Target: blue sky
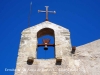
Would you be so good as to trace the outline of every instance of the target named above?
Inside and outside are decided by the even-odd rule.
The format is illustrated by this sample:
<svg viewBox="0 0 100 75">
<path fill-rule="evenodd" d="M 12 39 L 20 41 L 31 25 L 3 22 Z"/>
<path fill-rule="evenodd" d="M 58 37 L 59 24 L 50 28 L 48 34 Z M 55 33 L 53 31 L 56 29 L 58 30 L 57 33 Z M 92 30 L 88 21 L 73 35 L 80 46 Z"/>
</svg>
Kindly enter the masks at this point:
<svg viewBox="0 0 100 75">
<path fill-rule="evenodd" d="M 22 30 L 28 27 L 28 16 L 30 9 L 30 2 L 32 1 L 33 5 L 32 6 L 32 11 L 30 23 L 32 27 L 33 26 L 44 21 L 45 19 L 45 14 L 43 13 L 38 13 L 37 10 L 42 9 L 40 10 L 45 10 L 45 7 L 43 6 L 49 6 L 49 10 L 54 10 L 58 13 L 54 14 L 49 14 L 49 21 L 53 22 L 54 23 L 58 24 L 64 27 L 69 29 L 71 34 L 71 41 L 73 46 L 79 46 L 90 42 L 96 40 L 100 38 L 100 1 L 98 0 L 4 0 L 0 0 L 0 33 L 1 31 L 0 38 L 0 75 L 14 75 L 14 72 L 5 72 L 5 68 L 15 68 L 17 57 L 20 40 Z"/>
</svg>

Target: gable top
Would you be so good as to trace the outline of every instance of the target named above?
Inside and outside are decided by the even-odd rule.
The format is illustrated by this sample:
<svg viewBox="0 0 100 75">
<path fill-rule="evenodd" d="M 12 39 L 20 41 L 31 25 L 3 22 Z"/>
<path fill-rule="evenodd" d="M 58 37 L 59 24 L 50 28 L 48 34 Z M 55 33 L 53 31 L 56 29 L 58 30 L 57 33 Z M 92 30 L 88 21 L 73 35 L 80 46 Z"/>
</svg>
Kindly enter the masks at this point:
<svg viewBox="0 0 100 75">
<path fill-rule="evenodd" d="M 28 31 L 29 30 L 33 31 L 33 30 L 37 32 L 42 29 L 45 28 L 50 28 L 54 30 L 55 30 L 59 31 L 57 30 L 67 31 L 68 34 L 69 32 L 69 30 L 68 29 L 56 24 L 49 21 L 45 21 L 43 22 L 38 24 L 31 27 L 27 28 L 22 31 L 22 33 Z"/>
</svg>

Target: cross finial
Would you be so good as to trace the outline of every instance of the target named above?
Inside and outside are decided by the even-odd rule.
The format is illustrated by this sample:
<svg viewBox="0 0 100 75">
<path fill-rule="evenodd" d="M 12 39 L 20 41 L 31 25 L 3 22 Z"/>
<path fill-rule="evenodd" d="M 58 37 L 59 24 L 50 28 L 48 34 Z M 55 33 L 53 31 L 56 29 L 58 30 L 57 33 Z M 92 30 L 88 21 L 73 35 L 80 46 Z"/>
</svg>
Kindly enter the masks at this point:
<svg viewBox="0 0 100 75">
<path fill-rule="evenodd" d="M 56 11 L 48 11 L 48 7 L 50 6 L 44 6 L 46 7 L 46 11 L 40 10 L 37 11 L 40 12 L 45 12 L 46 14 L 46 21 L 48 21 L 48 13 L 54 13 L 55 15 Z"/>
</svg>

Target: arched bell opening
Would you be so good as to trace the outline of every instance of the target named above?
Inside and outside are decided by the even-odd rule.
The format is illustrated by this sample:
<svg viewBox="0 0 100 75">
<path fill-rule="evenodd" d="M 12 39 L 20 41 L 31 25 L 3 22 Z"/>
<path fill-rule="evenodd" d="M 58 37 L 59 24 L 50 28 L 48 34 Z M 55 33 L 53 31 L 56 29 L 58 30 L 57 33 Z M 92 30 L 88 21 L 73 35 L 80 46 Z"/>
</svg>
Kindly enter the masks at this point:
<svg viewBox="0 0 100 75">
<path fill-rule="evenodd" d="M 43 28 L 45 29 L 40 29 L 42 30 L 38 31 L 37 36 L 37 42 L 38 40 L 37 47 L 37 59 L 50 59 L 55 58 L 55 43 L 54 30 L 49 28 Z"/>
</svg>

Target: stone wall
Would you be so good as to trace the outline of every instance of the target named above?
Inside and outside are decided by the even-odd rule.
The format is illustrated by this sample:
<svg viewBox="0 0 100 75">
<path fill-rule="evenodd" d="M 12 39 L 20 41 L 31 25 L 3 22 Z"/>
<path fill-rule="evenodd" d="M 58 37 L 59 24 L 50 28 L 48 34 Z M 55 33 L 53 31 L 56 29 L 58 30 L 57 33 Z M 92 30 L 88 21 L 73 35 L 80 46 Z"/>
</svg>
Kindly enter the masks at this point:
<svg viewBox="0 0 100 75">
<path fill-rule="evenodd" d="M 44 73 L 44 74 L 49 75 L 58 75 L 58 71 L 59 72 L 63 75 L 66 73 L 67 73 L 67 71 L 63 74 L 59 71 L 57 70 L 62 67 L 62 68 L 66 68 L 69 66 L 67 66 L 69 63 L 70 54 L 71 50 L 70 33 L 69 30 L 61 26 L 55 24 L 48 21 L 44 21 L 46 22 L 43 22 L 34 26 L 31 27 L 24 30 L 23 31 L 22 33 L 20 45 L 18 55 L 16 67 L 16 69 L 20 69 L 21 71 L 17 71 L 16 70 L 15 75 L 40 75 Z M 36 56 L 37 52 L 36 54 L 37 44 L 37 33 L 41 30 L 45 28 L 48 28 L 54 30 L 54 35 L 51 34 L 53 33 L 49 31 L 48 33 L 55 37 L 55 59 L 51 59 L 45 60 L 35 59 L 37 58 Z M 40 71 L 41 72 L 35 71 L 22 71 L 24 69 L 29 69 L 27 68 L 32 69 L 30 68 L 35 69 L 55 69 L 55 71 L 52 71 L 52 74 L 48 72 L 44 72 Z M 33 57 L 34 59 L 34 61 L 32 65 L 28 65 L 27 62 L 28 57 Z M 56 59 L 62 59 L 62 64 L 60 65 L 56 65 Z M 41 36 L 45 34 L 44 32 L 40 34 L 38 35 Z"/>
</svg>

